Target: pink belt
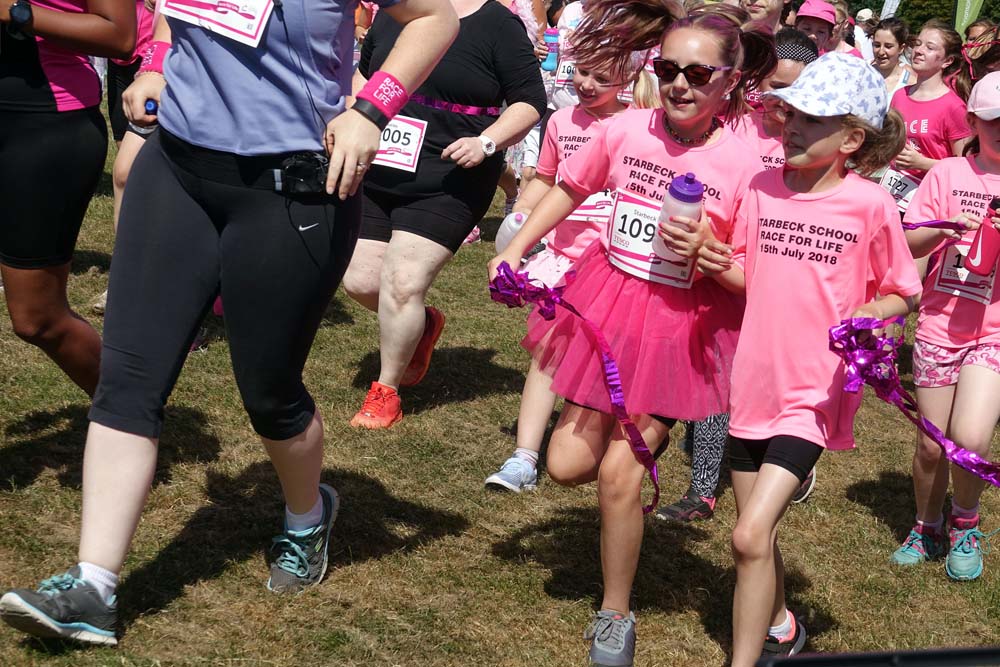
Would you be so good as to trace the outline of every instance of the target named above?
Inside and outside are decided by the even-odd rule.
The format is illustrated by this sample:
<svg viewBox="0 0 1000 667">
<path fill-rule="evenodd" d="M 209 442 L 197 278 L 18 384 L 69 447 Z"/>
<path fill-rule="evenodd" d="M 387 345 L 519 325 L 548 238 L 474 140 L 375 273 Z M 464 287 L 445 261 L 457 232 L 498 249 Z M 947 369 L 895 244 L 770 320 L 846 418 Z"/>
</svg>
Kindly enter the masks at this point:
<svg viewBox="0 0 1000 667">
<path fill-rule="evenodd" d="M 426 97 L 418 94 L 414 94 L 409 99 L 409 101 L 432 108 L 445 111 L 470 115 L 477 115 L 500 116 L 502 111 L 500 107 L 484 107 L 465 105 L 438 100 Z"/>
</svg>

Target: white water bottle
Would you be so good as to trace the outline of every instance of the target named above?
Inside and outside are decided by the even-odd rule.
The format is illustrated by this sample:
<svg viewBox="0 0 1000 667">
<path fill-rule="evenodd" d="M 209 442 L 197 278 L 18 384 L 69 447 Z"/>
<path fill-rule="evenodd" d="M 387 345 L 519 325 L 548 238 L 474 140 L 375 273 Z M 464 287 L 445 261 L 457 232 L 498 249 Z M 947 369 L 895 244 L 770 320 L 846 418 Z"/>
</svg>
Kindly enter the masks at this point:
<svg viewBox="0 0 1000 667">
<path fill-rule="evenodd" d="M 524 213 L 516 212 L 506 216 L 502 222 L 496 234 L 495 241 L 496 249 L 498 254 L 503 252 L 523 225 L 527 217 Z"/>
<path fill-rule="evenodd" d="M 670 216 L 683 216 L 699 221 L 701 214 L 701 208 L 705 187 L 693 173 L 689 172 L 673 179 L 668 189 L 662 205 L 658 220 L 659 224 L 681 227 L 676 223 L 670 221 Z M 653 252 L 658 256 L 666 258 L 674 254 L 668 249 L 658 230 L 651 243 Z"/>
</svg>

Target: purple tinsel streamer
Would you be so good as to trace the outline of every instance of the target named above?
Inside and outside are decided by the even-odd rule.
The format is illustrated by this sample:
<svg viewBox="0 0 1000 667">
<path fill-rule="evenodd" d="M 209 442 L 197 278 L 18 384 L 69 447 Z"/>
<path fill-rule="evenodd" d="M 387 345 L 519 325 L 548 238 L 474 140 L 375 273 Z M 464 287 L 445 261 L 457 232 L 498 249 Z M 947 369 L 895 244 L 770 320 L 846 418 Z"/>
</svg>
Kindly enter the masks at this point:
<svg viewBox="0 0 1000 667">
<path fill-rule="evenodd" d="M 936 229 L 949 229 L 955 231 L 963 232 L 967 229 L 959 223 L 945 220 L 932 220 L 928 221 L 913 223 L 903 222 L 902 226 L 904 230 L 913 230 L 926 227 Z"/>
<path fill-rule="evenodd" d="M 597 326 L 580 314 L 573 306 L 562 299 L 565 286 L 552 288 L 533 282 L 527 273 L 513 271 L 507 262 L 501 262 L 497 275 L 491 282 L 489 288 L 492 300 L 506 305 L 510 308 L 521 307 L 529 303 L 536 304 L 540 316 L 547 320 L 554 319 L 557 304 L 580 319 L 592 342 L 599 352 L 604 371 L 604 377 L 613 413 L 625 432 L 635 457 L 648 471 L 654 487 L 654 495 L 651 504 L 643 507 L 643 513 L 649 513 L 657 506 L 660 494 L 658 471 L 655 460 L 639 430 L 629 417 L 625 404 L 619 369 L 604 335 Z M 566 275 L 567 282 L 571 282 L 573 277 L 572 272 Z"/>
<path fill-rule="evenodd" d="M 1000 486 L 1000 466 L 952 442 L 932 423 L 920 415 L 915 399 L 902 387 L 895 364 L 898 348 L 902 341 L 902 335 L 895 337 L 888 335 L 878 336 L 872 331 L 893 324 L 903 325 L 903 318 L 884 320 L 872 318 L 854 318 L 843 321 L 830 329 L 830 349 L 844 360 L 846 370 L 844 390 L 853 393 L 859 391 L 864 383 L 871 386 L 879 398 L 898 407 L 908 419 L 942 448 L 948 460 L 995 486 Z"/>
</svg>

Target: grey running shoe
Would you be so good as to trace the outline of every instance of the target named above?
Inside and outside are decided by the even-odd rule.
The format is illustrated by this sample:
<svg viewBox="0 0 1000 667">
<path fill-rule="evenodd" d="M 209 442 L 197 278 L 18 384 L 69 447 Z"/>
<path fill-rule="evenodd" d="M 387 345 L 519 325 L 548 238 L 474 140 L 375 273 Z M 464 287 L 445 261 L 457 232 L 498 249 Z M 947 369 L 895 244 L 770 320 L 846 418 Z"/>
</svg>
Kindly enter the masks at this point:
<svg viewBox="0 0 1000 667">
<path fill-rule="evenodd" d="M 108 296 L 108 292 L 106 289 L 95 301 L 91 306 L 92 312 L 98 315 L 103 315 L 105 314 Z"/>
<path fill-rule="evenodd" d="M 516 456 L 512 456 L 504 463 L 499 471 L 489 476 L 485 481 L 486 488 L 498 491 L 511 491 L 515 493 L 519 493 L 524 490 L 535 490 L 537 486 L 537 470 L 526 461 Z"/>
<path fill-rule="evenodd" d="M 654 516 L 658 519 L 670 522 L 690 522 L 695 520 L 710 519 L 714 514 L 714 499 L 710 499 L 712 504 L 695 493 L 689 490 L 682 498 L 672 504 L 657 510 Z"/>
<path fill-rule="evenodd" d="M 766 637 L 761 656 L 761 658 L 765 658 L 773 656 L 793 656 L 799 653 L 804 647 L 807 637 L 806 630 L 794 615 L 789 611 L 788 613 L 792 621 L 792 630 L 790 636 L 783 638 L 779 638 L 769 635 Z"/>
<path fill-rule="evenodd" d="M 339 495 L 330 485 L 320 484 L 320 494 L 323 504 L 323 518 L 320 524 L 304 531 L 286 531 L 273 539 L 272 550 L 276 552 L 276 557 L 271 566 L 269 579 L 266 585 L 269 591 L 281 593 L 296 593 L 321 581 L 326 572 L 328 563 L 328 549 L 330 533 L 339 510 Z"/>
<path fill-rule="evenodd" d="M 595 614 L 593 620 L 584 633 L 584 639 L 592 641 L 588 659 L 592 667 L 632 667 L 634 658 L 636 636 L 634 614 L 630 613 L 627 617 L 618 612 L 609 610 L 601 610 Z"/>
<path fill-rule="evenodd" d="M 117 613 L 115 596 L 109 601 L 103 600 L 93 585 L 81 579 L 79 566 L 74 566 L 67 573 L 51 577 L 41 582 L 37 590 L 16 589 L 6 593 L 0 600 L 0 617 L 10 626 L 35 637 L 73 640 L 85 643 L 112 646 L 117 645 L 116 632 Z"/>
<path fill-rule="evenodd" d="M 794 495 L 791 501 L 793 503 L 803 503 L 810 495 L 814 488 L 816 480 L 816 469 L 813 467 Z"/>
</svg>

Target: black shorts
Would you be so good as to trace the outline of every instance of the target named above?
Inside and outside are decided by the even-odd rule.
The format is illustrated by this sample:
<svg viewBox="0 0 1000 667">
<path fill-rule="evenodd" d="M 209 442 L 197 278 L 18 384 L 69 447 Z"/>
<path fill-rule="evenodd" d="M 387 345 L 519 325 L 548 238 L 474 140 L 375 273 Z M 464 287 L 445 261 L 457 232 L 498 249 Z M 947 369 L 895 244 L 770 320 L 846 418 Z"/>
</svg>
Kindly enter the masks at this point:
<svg viewBox="0 0 1000 667">
<path fill-rule="evenodd" d="M 787 470 L 796 476 L 800 482 L 804 481 L 817 462 L 825 448 L 796 436 L 779 435 L 763 440 L 752 440 L 730 436 L 729 441 L 730 469 L 737 472 L 758 472 L 764 463 L 776 465 Z"/>
<path fill-rule="evenodd" d="M 488 209 L 490 201 L 485 208 L 477 204 L 475 208 L 470 203 L 448 194 L 442 194 L 426 196 L 398 195 L 371 188 L 364 188 L 363 214 L 360 238 L 388 243 L 394 230 L 408 232 L 442 245 L 455 254 L 463 242 Z"/>
<path fill-rule="evenodd" d="M 124 113 L 122 101 L 122 95 L 124 91 L 133 81 L 141 63 L 141 59 L 137 59 L 133 64 L 121 65 L 108 61 L 107 83 L 108 113 L 114 140 L 120 142 L 128 129 L 128 121 Z"/>
<path fill-rule="evenodd" d="M 62 112 L 50 111 L 0 111 L 0 263 L 19 269 L 35 269 L 66 264 L 71 260 L 83 219 L 102 174 L 107 150 L 107 127 L 98 107 L 86 109 Z"/>
</svg>

